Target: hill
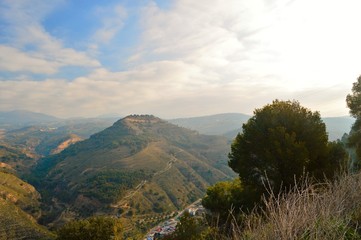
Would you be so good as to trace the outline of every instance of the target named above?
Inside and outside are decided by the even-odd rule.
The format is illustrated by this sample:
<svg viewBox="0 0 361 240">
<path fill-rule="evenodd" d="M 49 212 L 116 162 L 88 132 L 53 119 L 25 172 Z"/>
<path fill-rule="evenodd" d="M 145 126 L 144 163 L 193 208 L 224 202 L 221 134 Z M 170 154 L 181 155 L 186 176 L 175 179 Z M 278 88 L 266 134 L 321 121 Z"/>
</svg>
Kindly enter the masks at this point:
<svg viewBox="0 0 361 240">
<path fill-rule="evenodd" d="M 26 172 L 35 164 L 36 160 L 33 156 L 29 155 L 17 148 L 12 147 L 5 144 L 0 144 L 0 161 L 1 163 L 5 163 L 17 172 L 21 173 L 25 173 Z"/>
<path fill-rule="evenodd" d="M 21 110 L 15 110 L 17 111 L 0 112 L 0 128 L 12 128 L 31 125 L 37 124 L 45 124 L 47 123 L 59 121 L 60 119 L 53 116 L 48 115 L 44 114 Z"/>
<path fill-rule="evenodd" d="M 24 182 L 8 171 L 9 166 L 1 163 L 0 168 L 0 239 L 52 239 L 53 235 L 42 226 L 38 225 L 36 219 L 41 215 L 39 202 L 40 194 L 35 189 L 34 187 Z"/>
<path fill-rule="evenodd" d="M 71 142 L 75 142 L 83 139 L 81 137 L 69 131 L 64 127 L 60 128 L 43 126 L 30 126 L 24 128 L 7 131 L 3 137 L 2 142 L 17 149 L 21 149 L 21 150 L 30 154 L 34 156 L 34 158 L 49 155 L 62 144 L 67 141 Z"/>
<path fill-rule="evenodd" d="M 60 122 L 22 127 L 17 129 L 0 130 L 0 160 L 8 163 L 19 170 L 19 174 L 21 174 L 35 164 L 39 158 L 53 154 L 58 153 L 75 142 L 80 141 L 99 131 L 103 130 L 107 127 L 111 126 L 114 121 L 111 119 L 74 119 Z M 5 148 L 7 153 L 5 155 Z"/>
<path fill-rule="evenodd" d="M 85 217 L 97 213 L 119 214 L 123 216 L 142 215 L 157 213 L 168 213 L 181 208 L 203 196 L 208 185 L 235 176 L 227 164 L 227 156 L 229 149 L 229 141 L 224 137 L 202 135 L 194 131 L 176 126 L 153 116 L 145 115 L 138 116 L 134 115 L 121 119 L 105 130 L 93 135 L 88 139 L 70 146 L 60 153 L 40 160 L 34 171 L 36 175 L 33 181 L 45 196 L 53 196 L 48 199 L 53 205 L 47 217 L 42 220 L 47 223 L 60 221 L 68 215 Z"/>
</svg>

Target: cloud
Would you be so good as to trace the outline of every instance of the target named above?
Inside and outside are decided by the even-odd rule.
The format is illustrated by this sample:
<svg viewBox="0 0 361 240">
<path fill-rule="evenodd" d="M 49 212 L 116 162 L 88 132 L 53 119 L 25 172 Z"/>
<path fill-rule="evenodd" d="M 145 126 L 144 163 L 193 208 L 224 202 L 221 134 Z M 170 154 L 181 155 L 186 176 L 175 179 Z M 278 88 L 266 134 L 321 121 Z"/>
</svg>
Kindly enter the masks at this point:
<svg viewBox="0 0 361 240">
<path fill-rule="evenodd" d="M 121 5 L 116 5 L 118 6 L 104 7 L 98 7 L 96 11 L 96 15 L 100 18 L 102 23 L 102 27 L 95 32 L 94 37 L 95 41 L 98 42 L 103 43 L 107 43 L 112 40 L 117 33 L 123 28 L 125 19 L 127 18 L 127 12 L 125 8 Z"/>
<path fill-rule="evenodd" d="M 357 29 L 357 24 L 361 19 L 356 11 L 361 5 L 357 0 L 351 0 L 346 4 L 322 0 L 315 3 L 309 0 L 301 1 L 288 1 L 284 0 L 272 1 L 260 0 L 240 2 L 236 0 L 231 0 L 226 2 L 217 0 L 209 1 L 201 0 L 196 2 L 188 0 L 175 1 L 174 7 L 167 9 L 162 9 L 153 3 L 144 8 L 142 14 L 142 22 L 144 31 L 139 49 L 131 58 L 138 63 L 152 61 L 178 59 L 201 67 L 206 74 L 216 74 L 220 76 L 219 81 L 243 81 L 239 76 L 246 75 L 264 81 L 264 76 L 279 76 L 268 80 L 267 84 L 284 85 L 287 81 L 295 84 L 288 84 L 292 91 L 302 87 L 313 87 L 316 82 L 319 86 L 336 84 L 338 76 L 356 77 L 359 71 L 357 66 L 361 59 L 361 48 L 358 43 L 361 39 L 361 35 Z M 349 64 L 344 64 L 343 59 L 347 59 Z M 332 66 L 333 71 L 327 71 Z"/>
<path fill-rule="evenodd" d="M 122 72 L 112 72 L 102 68 L 95 69 L 90 75 L 77 78 L 70 82 L 62 79 L 48 79 L 41 82 L 29 80 L 15 81 L 0 81 L 0 110 L 23 109 L 46 113 L 61 117 L 82 116 L 95 116 L 112 112 L 122 115 L 137 113 L 149 113 L 165 118 L 205 115 L 223 112 L 241 112 L 251 114 L 254 109 L 261 107 L 276 98 L 287 100 L 296 97 L 305 106 L 315 110 L 323 109 L 322 114 L 340 114 L 335 109 L 335 102 L 329 99 L 335 99 L 338 108 L 340 92 L 347 92 L 349 88 L 336 86 L 332 89 L 317 89 L 313 91 L 290 93 L 281 89 L 276 89 L 271 85 L 261 85 L 252 79 L 248 79 L 248 83 L 240 82 L 221 83 L 209 78 L 213 76 L 205 76 L 201 68 L 178 61 L 161 61 L 142 65 L 131 70 Z M 323 91 L 328 94 L 318 94 Z"/>
<path fill-rule="evenodd" d="M 32 56 L 29 54 L 22 52 L 15 48 L 0 45 L 0 71 L 7 71 L 14 72 L 23 71 L 27 71 L 35 73 L 40 73 L 51 74 L 56 73 L 58 68 L 60 67 L 60 63 L 52 62 L 50 63 L 44 59 L 40 57 Z"/>
<path fill-rule="evenodd" d="M 110 112 L 116 112 L 124 115 L 134 113 L 153 113 L 162 117 L 170 117 L 207 113 L 211 111 L 224 110 L 223 101 L 234 96 L 236 88 L 209 84 L 205 80 L 199 68 L 188 66 L 181 62 L 160 62 L 147 65 L 125 72 L 110 72 L 105 69 L 98 69 L 89 75 L 78 78 L 71 82 L 59 79 L 50 79 L 42 81 L 0 81 L 0 109 L 4 110 L 17 109 L 26 109 L 34 111 L 43 112 L 63 117 L 76 116 L 94 116 Z M 220 106 L 216 108 L 215 102 Z"/>
<path fill-rule="evenodd" d="M 260 0 L 248 1 L 229 0 L 226 5 L 222 0 L 178 0 L 164 10 L 153 3 L 142 8 L 139 14 L 142 33 L 137 45 L 122 71 L 116 71 L 101 65 L 86 53 L 64 47 L 61 41 L 48 34 L 40 24 L 40 20 L 36 18 L 26 25 L 21 18 L 14 26 L 17 30 L 12 33 L 20 39 L 10 45 L 2 46 L 0 51 L 10 55 L 8 63 L 0 63 L 0 68 L 9 71 L 29 71 L 43 73 L 53 73 L 63 66 L 85 66 L 91 68 L 90 73 L 74 79 L 46 79 L 41 82 L 29 79 L 0 81 L 0 109 L 7 110 L 18 108 L 47 113 L 62 117 L 75 116 L 95 116 L 112 112 L 124 115 L 134 113 L 151 113 L 165 118 L 211 114 L 223 112 L 241 112 L 251 114 L 255 108 L 259 108 L 277 98 L 282 100 L 295 99 L 313 110 L 320 110 L 323 116 L 342 115 L 347 114 L 344 99 L 359 74 L 359 66 L 361 54 L 361 35 L 357 28 L 361 18 L 357 11 L 359 4 L 357 0 L 349 0 L 348 4 L 323 0 L 317 1 Z M 98 49 L 96 44 L 103 44 L 115 40 L 127 17 L 126 11 L 121 8 L 111 11 L 99 12 L 100 19 L 109 12 L 109 18 L 104 17 L 103 26 L 93 35 L 96 42 L 93 46 L 94 51 Z M 35 45 L 34 49 L 24 50 L 26 45 Z M 20 17 L 28 16 L 21 11 Z"/>
<path fill-rule="evenodd" d="M 0 57 L 6 59 L 7 63 L 0 64 L 1 70 L 12 71 L 28 71 L 34 73 L 40 73 L 53 74 L 59 71 L 60 67 L 69 66 L 96 67 L 101 65 L 96 59 L 89 57 L 87 53 L 70 48 L 64 47 L 61 40 L 55 38 L 48 33 L 41 24 L 41 20 L 51 11 L 53 7 L 60 3 L 60 1 L 50 3 L 41 1 L 32 2 L 16 0 L 14 1 L 5 1 L 0 10 L 2 17 L 7 23 L 4 30 L 6 34 L 5 40 L 1 46 Z"/>
</svg>

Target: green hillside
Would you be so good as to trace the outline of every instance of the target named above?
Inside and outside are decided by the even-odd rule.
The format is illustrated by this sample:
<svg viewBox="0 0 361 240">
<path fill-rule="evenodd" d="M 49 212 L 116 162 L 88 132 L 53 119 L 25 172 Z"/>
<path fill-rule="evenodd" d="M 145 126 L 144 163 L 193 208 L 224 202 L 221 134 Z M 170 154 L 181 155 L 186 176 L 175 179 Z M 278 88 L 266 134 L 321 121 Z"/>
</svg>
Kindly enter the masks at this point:
<svg viewBox="0 0 361 240">
<path fill-rule="evenodd" d="M 9 145 L 22 150 L 30 153 L 37 157 L 50 155 L 53 150 L 57 148 L 60 144 L 69 139 L 74 137 L 81 138 L 63 129 L 59 131 L 57 128 L 44 126 L 31 126 L 23 128 L 9 131 L 5 135 L 2 141 Z"/>
<path fill-rule="evenodd" d="M 24 127 L 0 132 L 0 141 L 7 145 L 17 149 L 20 149 L 36 156 L 46 156 L 54 153 L 55 149 L 64 142 L 70 139 L 77 139 L 79 140 L 88 138 L 93 134 L 103 130 L 112 125 L 111 119 L 75 119 L 73 120 L 69 120 L 53 123 L 29 126 Z"/>
<path fill-rule="evenodd" d="M 36 160 L 32 154 L 27 154 L 27 152 L 15 147 L 12 147 L 3 143 L 0 143 L 0 162 L 8 164 L 10 166 L 19 173 L 23 173 L 27 172 L 28 169 L 35 164 Z"/>
<path fill-rule="evenodd" d="M 2 167 L 0 171 L 0 239 L 52 239 L 53 235 L 43 227 L 38 224 L 36 220 L 41 215 L 39 199 L 40 195 L 35 189 L 34 187 L 24 182 L 11 173 L 4 172 Z"/>
<path fill-rule="evenodd" d="M 144 115 L 142 116 L 130 116 L 118 121 L 112 126 L 99 133 L 93 135 L 88 139 L 70 146 L 61 153 L 41 159 L 34 171 L 35 175 L 33 181 L 43 194 L 45 201 L 52 196 L 52 205 L 43 221 L 47 223 L 61 221 L 69 216 L 80 216 L 85 217 L 97 213 L 120 214 L 124 216 L 139 215 L 145 215 L 155 213 L 167 213 L 181 208 L 204 195 L 207 185 L 229 178 L 235 174 L 227 167 L 227 156 L 229 149 L 229 141 L 223 137 L 201 135 L 194 131 L 176 126 L 153 116 Z M 66 214 L 63 209 L 67 209 Z"/>
</svg>

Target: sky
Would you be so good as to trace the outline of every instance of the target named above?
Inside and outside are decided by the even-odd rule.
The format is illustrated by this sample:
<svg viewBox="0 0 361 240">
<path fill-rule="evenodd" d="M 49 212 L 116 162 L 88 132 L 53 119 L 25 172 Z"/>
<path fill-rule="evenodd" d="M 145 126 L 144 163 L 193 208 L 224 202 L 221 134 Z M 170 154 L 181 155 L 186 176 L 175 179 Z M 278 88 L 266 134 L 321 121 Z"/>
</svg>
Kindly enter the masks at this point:
<svg viewBox="0 0 361 240">
<path fill-rule="evenodd" d="M 44 113 L 64 118 L 75 117 L 92 117 L 104 115 L 152 114 L 164 118 L 189 117 L 231 112 L 250 114 L 256 109 L 270 103 L 275 99 L 286 100 L 298 100 L 302 105 L 314 111 L 319 111 L 323 117 L 348 115 L 345 99 L 361 72 L 361 1 L 357 0 L 148 0 L 109 0 L 105 1 L 87 0 L 0 0 L 0 111 L 25 110 Z"/>
</svg>

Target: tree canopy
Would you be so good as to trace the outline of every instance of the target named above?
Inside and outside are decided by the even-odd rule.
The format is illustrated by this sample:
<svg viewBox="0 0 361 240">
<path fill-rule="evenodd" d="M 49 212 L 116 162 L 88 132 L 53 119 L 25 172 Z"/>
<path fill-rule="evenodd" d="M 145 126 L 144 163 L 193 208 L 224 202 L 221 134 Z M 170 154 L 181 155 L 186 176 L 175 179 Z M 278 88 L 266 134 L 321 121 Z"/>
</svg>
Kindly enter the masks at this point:
<svg viewBox="0 0 361 240">
<path fill-rule="evenodd" d="M 360 119 L 361 117 L 361 77 L 360 75 L 355 83 L 353 83 L 352 92 L 352 94 L 348 94 L 346 98 L 347 105 L 350 110 L 350 114 L 354 117 L 358 119 Z"/>
<path fill-rule="evenodd" d="M 202 200 L 202 205 L 208 209 L 215 213 L 224 214 L 228 216 L 229 212 L 232 208 L 236 208 L 236 209 L 240 208 L 240 204 L 236 202 L 242 199 L 236 197 L 238 194 L 243 192 L 243 188 L 238 177 L 232 181 L 227 181 L 219 182 L 212 186 L 207 189 L 206 196 Z"/>
<path fill-rule="evenodd" d="M 282 101 L 276 100 L 260 109 L 254 110 L 254 115 L 247 123 L 243 125 L 243 132 L 238 134 L 231 147 L 231 152 L 229 155 L 229 166 L 238 174 L 243 185 L 260 193 L 264 193 L 264 185 L 266 180 L 274 192 L 277 193 L 283 189 L 293 186 L 295 182 L 301 178 L 307 173 L 315 179 L 321 180 L 325 177 L 331 178 L 335 171 L 340 167 L 340 163 L 345 159 L 345 154 L 342 150 L 339 154 L 341 158 L 331 157 L 331 152 L 339 150 L 339 144 L 332 144 L 328 143 L 328 136 L 326 132 L 326 127 L 322 120 L 318 112 L 313 112 L 308 109 L 303 107 L 296 101 Z"/>
<path fill-rule="evenodd" d="M 352 127 L 348 141 L 348 145 L 351 147 L 355 148 L 358 159 L 361 159 L 361 75 L 357 80 L 357 82 L 353 83 L 352 92 L 352 93 L 347 95 L 346 100 L 347 105 L 350 110 L 351 117 L 352 116 L 356 118 L 356 120 Z"/>
</svg>

